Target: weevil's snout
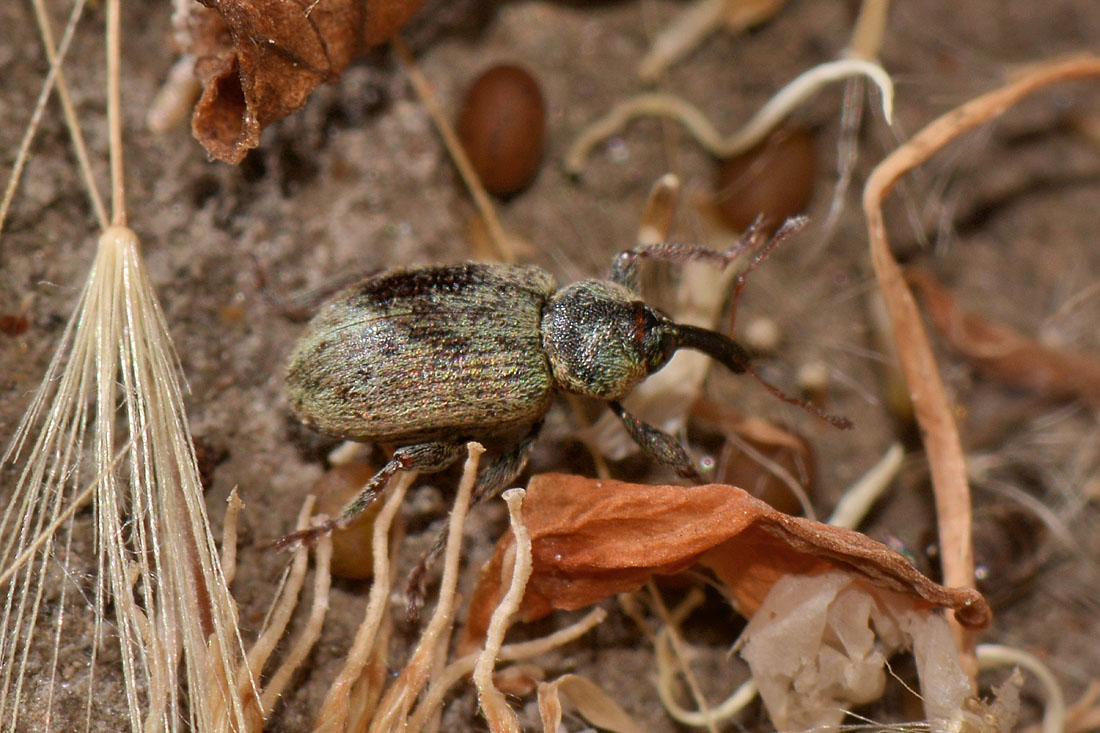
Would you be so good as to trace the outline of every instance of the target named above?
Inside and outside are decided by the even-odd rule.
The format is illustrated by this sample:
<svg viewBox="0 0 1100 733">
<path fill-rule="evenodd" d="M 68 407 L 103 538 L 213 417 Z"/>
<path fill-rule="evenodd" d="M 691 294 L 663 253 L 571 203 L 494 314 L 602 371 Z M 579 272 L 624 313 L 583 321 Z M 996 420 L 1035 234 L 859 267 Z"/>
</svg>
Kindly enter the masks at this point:
<svg viewBox="0 0 1100 733">
<path fill-rule="evenodd" d="M 803 408 L 839 429 L 849 429 L 854 425 L 848 418 L 827 413 L 808 400 L 790 396 L 774 385 L 765 380 L 754 370 L 748 352 L 729 337 L 716 332 L 688 325 L 678 324 L 671 324 L 677 348 L 692 348 L 707 354 L 724 365 L 734 373 L 749 373 L 774 396 L 783 401 Z"/>
<path fill-rule="evenodd" d="M 729 337 L 713 331 L 689 325 L 672 323 L 669 333 L 670 339 L 675 348 L 690 348 L 703 352 L 722 364 L 735 373 L 744 373 L 750 370 L 750 356 L 743 348 Z"/>
</svg>

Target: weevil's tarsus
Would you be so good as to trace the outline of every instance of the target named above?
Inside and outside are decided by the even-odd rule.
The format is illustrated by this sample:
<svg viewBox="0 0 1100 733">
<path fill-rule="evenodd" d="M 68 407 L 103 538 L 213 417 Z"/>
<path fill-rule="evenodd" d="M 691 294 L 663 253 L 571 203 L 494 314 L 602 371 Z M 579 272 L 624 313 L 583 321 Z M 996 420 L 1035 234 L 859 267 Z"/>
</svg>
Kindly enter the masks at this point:
<svg viewBox="0 0 1100 733">
<path fill-rule="evenodd" d="M 808 217 L 800 215 L 789 218 L 760 246 L 742 272 L 737 275 L 731 300 L 729 324 L 729 332 L 733 332 L 738 306 L 742 292 L 747 282 L 748 275 L 754 271 L 779 245 L 805 228 L 809 221 Z M 763 222 L 762 218 L 758 218 L 742 236 L 741 241 L 755 242 L 759 240 L 758 233 Z"/>
<path fill-rule="evenodd" d="M 701 484 L 704 480 L 678 439 L 632 416 L 618 401 L 608 403 L 612 412 L 617 415 L 631 437 L 647 453 L 676 471 L 678 475 Z"/>
<path fill-rule="evenodd" d="M 374 503 L 394 475 L 399 472 L 414 470 L 421 473 L 435 473 L 445 469 L 457 461 L 463 454 L 465 447 L 461 443 L 429 442 L 402 447 L 395 451 L 390 461 L 371 477 L 358 493 L 343 507 L 337 517 L 325 521 L 313 528 L 292 533 L 277 540 L 272 546 L 279 550 L 288 550 L 303 545 L 312 545 L 320 538 L 348 524 Z"/>
</svg>

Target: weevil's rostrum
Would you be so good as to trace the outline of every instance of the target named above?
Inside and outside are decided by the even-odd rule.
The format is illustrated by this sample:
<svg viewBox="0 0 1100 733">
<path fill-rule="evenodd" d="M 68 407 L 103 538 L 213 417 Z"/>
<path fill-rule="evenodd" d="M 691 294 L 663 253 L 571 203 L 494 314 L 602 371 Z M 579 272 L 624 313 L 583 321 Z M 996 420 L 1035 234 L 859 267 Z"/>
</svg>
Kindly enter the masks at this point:
<svg viewBox="0 0 1100 733">
<path fill-rule="evenodd" d="M 391 270 L 368 279 L 338 294 L 313 318 L 290 359 L 286 385 L 293 410 L 308 426 L 343 439 L 399 445 L 391 460 L 322 532 L 346 523 L 373 501 L 375 494 L 397 470 L 439 471 L 460 458 L 467 440 L 483 441 L 492 451 L 479 476 L 478 497 L 496 492 L 516 477 L 522 468 L 556 390 L 606 400 L 629 433 L 648 453 L 686 477 L 699 478 L 689 458 L 675 438 L 633 417 L 617 402 L 647 376 L 661 368 L 679 347 L 700 349 L 736 372 L 746 371 L 749 359 L 741 347 L 724 335 L 675 323 L 645 304 L 633 291 L 637 259 L 643 256 L 683 259 L 700 256 L 722 259 L 720 254 L 690 245 L 661 244 L 624 252 L 616 261 L 608 280 L 585 280 L 559 289 L 551 274 L 531 265 L 467 264 Z"/>
</svg>

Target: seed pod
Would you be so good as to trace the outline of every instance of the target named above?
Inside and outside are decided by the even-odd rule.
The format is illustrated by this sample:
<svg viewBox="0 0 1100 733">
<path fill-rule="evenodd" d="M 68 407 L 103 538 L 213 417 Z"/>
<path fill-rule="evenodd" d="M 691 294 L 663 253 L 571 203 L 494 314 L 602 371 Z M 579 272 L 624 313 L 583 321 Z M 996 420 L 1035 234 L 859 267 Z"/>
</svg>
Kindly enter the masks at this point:
<svg viewBox="0 0 1100 733">
<path fill-rule="evenodd" d="M 736 231 L 743 231 L 762 215 L 764 232 L 772 232 L 788 218 L 804 211 L 811 197 L 816 173 L 816 162 L 812 134 L 806 130 L 795 128 L 780 128 L 758 145 L 742 154 L 722 161 L 718 169 L 713 202 L 728 224 Z"/>
<path fill-rule="evenodd" d="M 546 106 L 537 82 L 527 71 L 516 66 L 502 64 L 491 68 L 480 76 L 467 92 L 458 121 L 458 135 L 475 169 L 487 190 L 501 197 L 511 196 L 530 184 L 536 175 L 543 151 L 545 136 Z"/>
</svg>

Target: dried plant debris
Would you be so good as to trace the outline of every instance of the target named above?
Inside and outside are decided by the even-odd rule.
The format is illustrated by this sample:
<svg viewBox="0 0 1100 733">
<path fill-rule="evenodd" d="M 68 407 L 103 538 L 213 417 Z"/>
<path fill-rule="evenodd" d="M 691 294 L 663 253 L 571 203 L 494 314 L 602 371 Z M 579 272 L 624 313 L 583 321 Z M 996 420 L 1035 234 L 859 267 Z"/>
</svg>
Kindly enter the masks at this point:
<svg viewBox="0 0 1100 733">
<path fill-rule="evenodd" d="M 920 269 L 908 269 L 905 274 L 906 280 L 919 296 L 931 321 L 948 346 L 962 356 L 985 376 L 1007 385 L 1053 399 L 1080 399 L 1094 407 L 1100 406 L 1100 354 L 1083 353 L 1048 346 L 1007 326 L 967 310 L 960 306 L 954 295 L 928 272 Z"/>
<path fill-rule="evenodd" d="M 210 11 L 194 14 L 192 22 L 195 72 L 204 87 L 192 119 L 193 132 L 212 157 L 234 164 L 239 163 L 249 150 L 258 146 L 263 128 L 300 108 L 314 88 L 337 77 L 358 54 L 389 39 L 419 7 L 423 0 L 331 0 L 327 2 L 284 2 L 280 0 L 201 0 Z"/>
<path fill-rule="evenodd" d="M 926 717 L 939 729 L 962 717 L 964 707 L 974 693 L 969 679 L 960 666 L 950 629 L 943 617 L 917 609 L 909 596 L 881 588 L 869 588 L 846 572 L 832 571 L 815 576 L 789 575 L 776 582 L 738 642 L 773 723 L 780 730 L 792 730 L 839 724 L 852 706 L 874 701 L 883 695 L 887 676 L 886 661 L 896 652 L 912 647 L 916 661 Z"/>
<path fill-rule="evenodd" d="M 563 698 L 579 714 L 589 722 L 601 729 L 621 733 L 641 733 L 642 730 L 608 693 L 588 678 L 574 674 L 567 674 L 549 683 L 541 683 L 538 687 L 538 704 L 543 730 L 549 732 L 562 730 Z"/>
<path fill-rule="evenodd" d="M 532 540 L 533 570 L 519 615 L 530 622 L 556 609 L 578 609 L 618 593 L 638 588 L 654 575 L 675 574 L 697 563 L 712 570 L 721 580 L 739 612 L 752 617 L 779 578 L 794 574 L 815 574 L 841 568 L 861 584 L 905 594 L 914 608 L 951 607 L 960 623 L 971 628 L 985 627 L 992 615 L 983 597 L 973 588 L 945 588 L 922 576 L 903 556 L 857 532 L 782 514 L 738 488 L 714 484 L 694 487 L 639 485 L 560 474 L 543 474 L 531 479 L 522 515 Z M 491 611 L 503 595 L 509 573 L 504 562 L 514 540 L 509 533 L 499 542 L 493 558 L 484 569 L 472 599 L 464 638 L 467 643 L 483 637 Z"/>
<path fill-rule="evenodd" d="M 0 588 L 5 599 L 0 624 L 0 717 L 2 730 L 50 729 L 50 721 L 64 705 L 85 705 L 89 719 L 117 714 L 119 726 L 128 718 L 131 730 L 177 730 L 185 716 L 182 674 L 186 674 L 191 726 L 200 732 L 244 727 L 252 678 L 245 663 L 234 611 L 208 524 L 178 378 L 179 366 L 133 231 L 113 225 L 101 236 L 95 262 L 41 387 L 0 464 L 22 466 L 0 525 Z M 102 656 L 118 656 L 126 688 L 125 713 L 105 711 L 96 686 L 71 690 L 58 683 L 61 653 L 83 635 L 80 594 L 90 595 L 96 635 L 117 637 L 87 651 L 78 664 L 91 670 L 95 683 L 110 676 L 96 670 Z M 96 572 L 90 572 L 89 588 L 73 582 L 89 573 L 79 548 L 88 541 L 73 515 L 91 499 L 94 509 Z M 53 643 L 52 664 L 36 669 L 29 653 L 33 646 Z"/>
</svg>

